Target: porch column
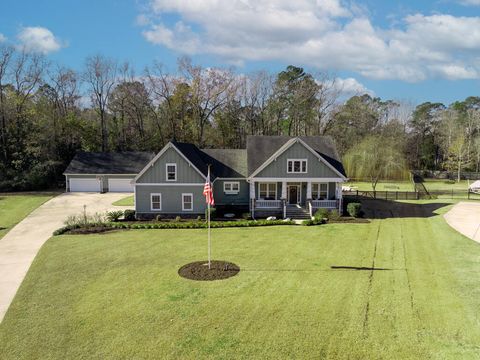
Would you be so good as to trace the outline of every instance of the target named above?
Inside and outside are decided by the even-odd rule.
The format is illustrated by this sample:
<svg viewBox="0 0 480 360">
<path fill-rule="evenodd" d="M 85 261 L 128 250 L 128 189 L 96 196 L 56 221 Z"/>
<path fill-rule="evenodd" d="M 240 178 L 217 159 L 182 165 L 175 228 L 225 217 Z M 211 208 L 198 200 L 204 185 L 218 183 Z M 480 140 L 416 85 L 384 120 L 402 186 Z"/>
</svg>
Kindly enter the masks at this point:
<svg viewBox="0 0 480 360">
<path fill-rule="evenodd" d="M 250 210 L 252 218 L 254 218 L 255 196 L 255 182 L 252 180 L 249 185 L 250 185 L 250 193 L 249 197 L 250 201 L 249 200 L 250 206 Z"/>
<path fill-rule="evenodd" d="M 307 201 L 312 199 L 312 185 L 311 181 L 309 181 L 307 182 L 307 186 L 306 197 Z"/>
<path fill-rule="evenodd" d="M 287 196 L 287 183 L 288 182 L 284 181 L 282 182 L 281 197 L 282 200 L 286 200 Z"/>
<path fill-rule="evenodd" d="M 336 195 L 338 203 L 338 210 L 340 215 L 343 215 L 343 201 L 342 188 L 342 184 L 340 183 L 336 183 Z"/>
</svg>

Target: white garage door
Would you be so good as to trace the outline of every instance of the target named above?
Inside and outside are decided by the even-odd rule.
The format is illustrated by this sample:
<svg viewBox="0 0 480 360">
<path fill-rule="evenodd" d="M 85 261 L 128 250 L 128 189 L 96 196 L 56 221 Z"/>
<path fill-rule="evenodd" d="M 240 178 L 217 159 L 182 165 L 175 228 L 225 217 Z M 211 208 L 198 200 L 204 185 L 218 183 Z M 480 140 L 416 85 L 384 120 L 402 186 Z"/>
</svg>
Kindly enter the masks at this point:
<svg viewBox="0 0 480 360">
<path fill-rule="evenodd" d="M 95 178 L 82 178 L 80 179 L 71 179 L 69 180 L 70 184 L 70 191 L 73 192 L 100 192 L 101 190 L 100 184 L 100 180 Z"/>
<path fill-rule="evenodd" d="M 134 189 L 132 184 L 131 183 L 133 179 L 108 179 L 108 184 L 109 192 L 134 192 Z"/>
</svg>

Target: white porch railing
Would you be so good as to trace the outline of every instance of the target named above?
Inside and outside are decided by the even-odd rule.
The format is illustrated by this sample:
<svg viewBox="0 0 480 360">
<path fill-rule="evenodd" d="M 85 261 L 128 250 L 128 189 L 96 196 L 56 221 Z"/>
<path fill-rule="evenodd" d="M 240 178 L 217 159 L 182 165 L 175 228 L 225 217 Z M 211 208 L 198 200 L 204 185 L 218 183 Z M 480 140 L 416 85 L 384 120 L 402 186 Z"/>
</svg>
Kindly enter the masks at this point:
<svg viewBox="0 0 480 360">
<path fill-rule="evenodd" d="M 312 200 L 312 207 L 316 209 L 319 208 L 336 208 L 337 206 L 337 200 Z"/>
<path fill-rule="evenodd" d="M 281 208 L 281 205 L 282 201 L 280 200 L 255 200 L 255 208 L 268 208 L 266 209 L 273 208 Z"/>
</svg>

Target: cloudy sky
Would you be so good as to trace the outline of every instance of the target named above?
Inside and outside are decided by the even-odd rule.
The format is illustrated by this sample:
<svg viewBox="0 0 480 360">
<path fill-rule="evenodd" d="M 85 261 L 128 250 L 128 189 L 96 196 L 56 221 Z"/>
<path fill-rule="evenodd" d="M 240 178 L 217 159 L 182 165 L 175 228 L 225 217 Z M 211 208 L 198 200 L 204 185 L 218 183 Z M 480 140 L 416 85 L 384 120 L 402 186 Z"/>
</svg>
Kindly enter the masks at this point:
<svg viewBox="0 0 480 360">
<path fill-rule="evenodd" d="M 438 101 L 446 103 L 472 95 L 480 95 L 480 0 L 397 1 L 373 0 L 196 0 L 90 0 L 74 1 L 52 0 L 2 0 L 0 7 L 0 43 L 24 47 L 29 51 L 43 53 L 49 58 L 80 70 L 86 56 L 98 53 L 132 62 L 139 71 L 156 58 L 173 71 L 176 67 L 176 58 L 180 55 L 188 55 L 203 66 L 233 66 L 240 74 L 262 69 L 276 72 L 291 64 L 303 67 L 312 72 L 328 71 L 336 77 L 345 90 L 353 93 L 365 91 L 383 98 L 404 99 L 418 103 L 424 101 Z"/>
</svg>

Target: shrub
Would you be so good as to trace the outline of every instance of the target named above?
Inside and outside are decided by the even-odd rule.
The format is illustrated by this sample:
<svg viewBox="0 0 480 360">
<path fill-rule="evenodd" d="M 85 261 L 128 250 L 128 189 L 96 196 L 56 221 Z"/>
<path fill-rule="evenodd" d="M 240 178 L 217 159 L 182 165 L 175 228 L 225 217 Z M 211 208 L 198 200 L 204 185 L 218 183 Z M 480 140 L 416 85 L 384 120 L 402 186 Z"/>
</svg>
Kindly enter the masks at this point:
<svg viewBox="0 0 480 360">
<path fill-rule="evenodd" d="M 251 214 L 250 212 L 246 212 L 248 213 L 244 213 L 241 215 L 242 219 L 246 220 L 250 220 L 252 219 Z"/>
<path fill-rule="evenodd" d="M 65 227 L 83 227 L 97 225 L 102 225 L 106 223 L 106 220 L 104 215 L 100 213 L 96 213 L 92 215 L 88 214 L 86 212 L 76 215 L 72 215 L 68 216 L 64 223 Z"/>
<path fill-rule="evenodd" d="M 329 216 L 329 220 L 334 220 L 334 221 L 339 219 L 341 216 L 337 209 L 334 209 L 330 211 Z"/>
<path fill-rule="evenodd" d="M 197 221 L 201 221 L 202 219 L 202 218 L 199 214 L 196 219 Z"/>
<path fill-rule="evenodd" d="M 361 204 L 359 203 L 349 203 L 347 206 L 347 212 L 348 212 L 350 216 L 355 217 L 355 218 L 360 216 L 361 214 Z"/>
<path fill-rule="evenodd" d="M 215 208 L 210 208 L 210 218 L 212 219 L 216 218 L 217 214 L 217 212 Z M 207 221 L 208 217 L 208 207 L 205 211 L 205 218 Z"/>
<path fill-rule="evenodd" d="M 134 221 L 136 220 L 135 216 L 136 216 L 135 210 L 128 209 L 124 211 L 124 219 L 127 221 Z"/>
<path fill-rule="evenodd" d="M 324 208 L 321 208 L 317 210 L 314 215 L 315 220 L 322 220 L 326 218 L 328 219 L 329 218 L 329 214 L 328 210 Z"/>
<path fill-rule="evenodd" d="M 117 210 L 115 211 L 110 211 L 106 213 L 107 220 L 111 222 L 116 222 L 123 216 L 124 212 L 121 210 Z"/>
<path fill-rule="evenodd" d="M 180 222 L 181 220 L 181 216 L 176 216 L 175 218 L 175 222 Z"/>
<path fill-rule="evenodd" d="M 156 215 L 155 219 L 157 220 L 155 221 L 162 221 L 163 217 L 161 214 L 157 214 L 159 215 Z"/>
</svg>

